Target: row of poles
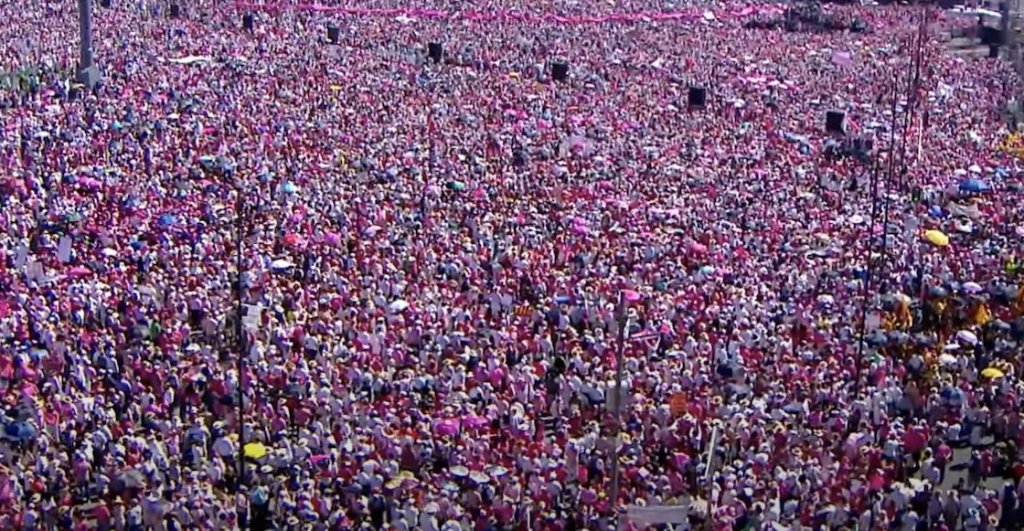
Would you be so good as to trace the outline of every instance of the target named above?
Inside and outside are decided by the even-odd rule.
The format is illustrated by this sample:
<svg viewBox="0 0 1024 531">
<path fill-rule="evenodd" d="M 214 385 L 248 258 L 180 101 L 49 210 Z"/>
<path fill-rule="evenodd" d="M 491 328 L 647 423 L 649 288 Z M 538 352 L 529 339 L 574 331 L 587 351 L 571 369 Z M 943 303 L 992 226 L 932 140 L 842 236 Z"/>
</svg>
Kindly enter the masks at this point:
<svg viewBox="0 0 1024 531">
<path fill-rule="evenodd" d="M 893 67 L 891 88 L 889 144 L 884 151 L 886 155 L 885 181 L 888 189 L 894 183 L 899 172 L 899 182 L 904 183 L 909 167 L 907 160 L 910 127 L 914 117 L 921 105 L 921 81 L 930 14 L 930 6 L 926 3 L 921 7 L 918 27 L 913 38 L 911 59 L 908 63 L 906 74 L 901 73 L 899 64 Z M 883 200 L 880 180 L 883 172 L 880 153 L 871 164 L 870 185 L 872 198 L 871 203 L 870 228 L 881 213 L 883 220 L 879 256 L 874 256 L 875 246 L 874 235 L 869 240 L 865 250 L 867 267 L 862 285 L 862 297 L 856 369 L 855 390 L 859 392 L 864 376 L 866 332 L 873 282 L 877 280 L 878 287 L 884 290 L 888 287 L 883 282 L 888 254 L 889 194 L 891 190 L 887 190 Z M 905 100 L 902 107 L 902 114 L 898 115 L 901 83 L 901 79 L 905 80 Z M 917 133 L 923 135 L 927 120 L 922 116 Z M 897 142 L 897 129 L 901 133 Z M 900 189 L 901 194 L 910 190 Z"/>
</svg>

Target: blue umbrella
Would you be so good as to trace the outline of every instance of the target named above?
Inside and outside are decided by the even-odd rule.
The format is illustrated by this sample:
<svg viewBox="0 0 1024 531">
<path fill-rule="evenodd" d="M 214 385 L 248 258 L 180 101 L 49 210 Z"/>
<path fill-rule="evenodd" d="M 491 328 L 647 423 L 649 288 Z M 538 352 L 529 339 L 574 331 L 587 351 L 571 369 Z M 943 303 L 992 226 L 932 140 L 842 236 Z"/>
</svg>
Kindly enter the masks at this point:
<svg viewBox="0 0 1024 531">
<path fill-rule="evenodd" d="M 171 214 L 162 214 L 158 220 L 158 224 L 163 227 L 169 227 L 177 223 L 177 220 L 175 216 Z"/>
<path fill-rule="evenodd" d="M 36 435 L 36 429 L 28 423 L 18 421 L 20 422 L 13 422 L 5 426 L 4 433 L 9 437 L 19 441 L 27 441 L 33 439 Z"/>
<path fill-rule="evenodd" d="M 929 215 L 936 218 L 940 218 L 945 217 L 945 213 L 943 211 L 942 207 L 938 205 L 932 205 L 928 212 Z"/>
<path fill-rule="evenodd" d="M 940 397 L 946 400 L 952 400 L 960 398 L 962 396 L 962 392 L 958 389 L 949 386 L 943 388 L 940 392 Z"/>
<path fill-rule="evenodd" d="M 297 186 L 291 182 L 285 182 L 282 187 L 283 193 L 293 194 L 297 192 L 298 190 Z"/>
<path fill-rule="evenodd" d="M 985 192 L 990 189 L 989 185 L 980 179 L 970 178 L 971 179 L 966 179 L 959 184 L 959 189 L 964 192 L 979 193 Z"/>
</svg>

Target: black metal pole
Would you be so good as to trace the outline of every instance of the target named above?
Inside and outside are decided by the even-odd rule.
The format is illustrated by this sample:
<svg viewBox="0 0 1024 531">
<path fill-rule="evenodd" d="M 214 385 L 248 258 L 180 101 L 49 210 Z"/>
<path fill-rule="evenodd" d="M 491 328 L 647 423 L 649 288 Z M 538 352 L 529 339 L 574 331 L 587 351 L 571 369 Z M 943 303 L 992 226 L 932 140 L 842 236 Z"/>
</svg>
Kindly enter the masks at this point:
<svg viewBox="0 0 1024 531">
<path fill-rule="evenodd" d="M 245 347 L 243 319 L 243 282 L 244 202 L 244 192 L 239 188 L 236 200 L 236 270 L 237 279 L 236 292 L 236 338 L 238 350 L 237 366 L 238 376 L 238 447 L 237 478 L 239 487 L 245 486 L 245 464 L 244 399 Z"/>
<path fill-rule="evenodd" d="M 868 311 L 868 304 L 871 283 L 874 272 L 874 261 L 871 255 L 873 248 L 873 238 L 869 235 L 878 211 L 878 197 L 880 165 L 877 158 L 871 170 L 871 182 L 872 204 L 871 210 L 868 243 L 865 250 L 866 258 L 866 270 L 862 288 L 862 296 L 859 337 L 857 358 L 855 366 L 856 374 L 854 385 L 854 393 L 859 392 L 862 384 L 864 364 L 864 353 L 866 330 L 866 322 Z"/>
<path fill-rule="evenodd" d="M 95 67 L 93 59 L 92 40 L 92 0 L 78 0 L 79 14 L 80 44 L 80 55 L 78 68 L 76 72 L 76 79 L 85 86 L 91 88 L 99 81 L 100 77 L 99 70 Z"/>
<path fill-rule="evenodd" d="M 618 322 L 617 346 L 616 359 L 614 417 L 615 433 L 611 450 L 612 460 L 612 479 L 610 505 L 612 516 L 618 523 L 619 513 L 618 503 L 620 486 L 620 465 L 619 444 L 621 439 L 623 402 L 622 383 L 624 376 L 624 348 L 626 337 L 626 328 L 628 324 L 628 315 L 626 307 L 626 300 L 624 294 L 620 292 L 616 318 Z"/>
</svg>

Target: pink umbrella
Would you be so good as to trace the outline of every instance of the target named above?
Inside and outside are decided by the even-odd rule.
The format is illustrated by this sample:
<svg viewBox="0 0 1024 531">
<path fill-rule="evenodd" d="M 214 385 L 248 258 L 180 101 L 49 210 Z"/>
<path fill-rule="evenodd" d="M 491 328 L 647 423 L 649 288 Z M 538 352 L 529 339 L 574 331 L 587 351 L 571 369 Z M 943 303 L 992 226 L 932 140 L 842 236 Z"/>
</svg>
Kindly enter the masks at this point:
<svg viewBox="0 0 1024 531">
<path fill-rule="evenodd" d="M 687 248 L 692 252 L 698 254 L 702 254 L 707 253 L 708 249 L 707 246 L 697 242 L 691 242 Z"/>
<path fill-rule="evenodd" d="M 68 271 L 68 275 L 73 278 L 80 278 L 91 275 L 92 271 L 88 268 L 84 266 L 76 266 Z"/>
<path fill-rule="evenodd" d="M 488 425 L 489 421 L 485 418 L 474 415 L 466 417 L 463 421 L 466 426 L 471 429 L 477 429 Z"/>
<path fill-rule="evenodd" d="M 459 432 L 460 422 L 456 419 L 446 419 L 435 424 L 434 429 L 436 435 L 443 436 L 454 436 Z"/>
<path fill-rule="evenodd" d="M 580 224 L 574 224 L 572 227 L 572 231 L 574 234 L 581 235 L 590 234 L 590 229 L 586 225 Z"/>
<path fill-rule="evenodd" d="M 627 290 L 622 290 L 622 295 L 625 301 L 631 303 L 640 301 L 642 299 L 642 295 L 638 292 L 634 290 Z"/>
<path fill-rule="evenodd" d="M 101 182 L 93 178 L 89 177 L 85 177 L 77 181 L 84 187 L 93 190 L 100 188 L 102 184 Z"/>
<path fill-rule="evenodd" d="M 326 245 L 333 246 L 338 246 L 341 241 L 341 237 L 339 233 L 334 232 L 330 232 L 323 235 L 323 241 Z"/>
</svg>

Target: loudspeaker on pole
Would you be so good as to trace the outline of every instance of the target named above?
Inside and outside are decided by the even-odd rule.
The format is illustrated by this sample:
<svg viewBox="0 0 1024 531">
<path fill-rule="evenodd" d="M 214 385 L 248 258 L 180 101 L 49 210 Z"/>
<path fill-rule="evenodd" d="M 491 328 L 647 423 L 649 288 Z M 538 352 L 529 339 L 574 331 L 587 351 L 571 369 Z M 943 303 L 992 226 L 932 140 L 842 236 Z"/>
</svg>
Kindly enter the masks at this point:
<svg viewBox="0 0 1024 531">
<path fill-rule="evenodd" d="M 553 81 L 563 81 L 567 80 L 569 67 L 567 63 L 561 62 L 554 62 L 551 66 L 551 73 Z"/>
<path fill-rule="evenodd" d="M 440 63 L 442 59 L 443 55 L 443 44 L 436 42 L 429 42 L 428 45 L 428 57 L 436 63 Z"/>
<path fill-rule="evenodd" d="M 706 89 L 702 87 L 690 87 L 688 91 L 688 97 L 687 101 L 689 107 L 703 107 L 706 102 Z"/>
<path fill-rule="evenodd" d="M 332 44 L 338 44 L 340 37 L 340 28 L 333 24 L 328 24 L 326 29 L 327 33 L 327 40 Z"/>
<path fill-rule="evenodd" d="M 828 111 L 826 115 L 826 131 L 830 133 L 845 134 L 845 113 L 838 111 Z"/>
</svg>

